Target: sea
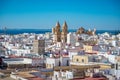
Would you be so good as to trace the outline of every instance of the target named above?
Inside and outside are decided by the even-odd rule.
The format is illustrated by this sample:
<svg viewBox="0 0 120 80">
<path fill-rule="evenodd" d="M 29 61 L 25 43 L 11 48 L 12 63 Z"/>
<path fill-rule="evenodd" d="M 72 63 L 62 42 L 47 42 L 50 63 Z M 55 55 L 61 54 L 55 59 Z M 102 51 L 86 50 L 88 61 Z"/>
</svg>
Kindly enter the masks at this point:
<svg viewBox="0 0 120 80">
<path fill-rule="evenodd" d="M 1 34 L 8 34 L 12 35 L 26 33 L 30 33 L 43 34 L 48 32 L 52 32 L 52 30 L 50 29 L 12 29 L 2 30 L 1 28 L 0 33 Z M 115 30 L 96 30 L 96 34 L 101 34 L 107 32 L 114 35 L 115 34 L 116 34 L 120 33 L 120 32 L 119 32 Z M 69 29 L 68 32 L 76 32 L 78 30 L 76 29 Z"/>
</svg>

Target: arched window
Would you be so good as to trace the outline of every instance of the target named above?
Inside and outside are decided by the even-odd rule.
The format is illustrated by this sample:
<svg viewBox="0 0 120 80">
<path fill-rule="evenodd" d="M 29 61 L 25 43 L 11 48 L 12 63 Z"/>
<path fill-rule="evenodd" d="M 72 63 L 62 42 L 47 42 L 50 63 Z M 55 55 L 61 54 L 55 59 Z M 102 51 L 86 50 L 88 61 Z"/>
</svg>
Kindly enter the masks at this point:
<svg viewBox="0 0 120 80">
<path fill-rule="evenodd" d="M 79 60 L 80 59 L 76 59 L 77 63 Z"/>
<path fill-rule="evenodd" d="M 84 62 L 84 59 L 82 59 L 82 62 Z"/>
</svg>

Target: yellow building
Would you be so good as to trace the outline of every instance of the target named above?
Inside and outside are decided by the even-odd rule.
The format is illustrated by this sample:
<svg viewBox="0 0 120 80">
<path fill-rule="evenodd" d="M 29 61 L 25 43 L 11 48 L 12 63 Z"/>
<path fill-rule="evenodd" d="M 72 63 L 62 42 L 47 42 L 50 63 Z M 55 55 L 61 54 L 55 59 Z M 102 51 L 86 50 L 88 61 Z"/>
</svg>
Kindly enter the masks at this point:
<svg viewBox="0 0 120 80">
<path fill-rule="evenodd" d="M 101 63 L 99 65 L 101 70 L 110 69 L 111 69 L 111 64 Z"/>
<path fill-rule="evenodd" d="M 93 49 L 92 51 L 92 46 L 88 45 L 84 45 L 83 47 L 86 53 L 87 52 L 92 53 Z"/>
<path fill-rule="evenodd" d="M 74 56 L 73 57 L 73 58 L 72 62 L 76 62 L 83 63 L 88 63 L 88 56 L 82 55 L 76 55 Z"/>
</svg>

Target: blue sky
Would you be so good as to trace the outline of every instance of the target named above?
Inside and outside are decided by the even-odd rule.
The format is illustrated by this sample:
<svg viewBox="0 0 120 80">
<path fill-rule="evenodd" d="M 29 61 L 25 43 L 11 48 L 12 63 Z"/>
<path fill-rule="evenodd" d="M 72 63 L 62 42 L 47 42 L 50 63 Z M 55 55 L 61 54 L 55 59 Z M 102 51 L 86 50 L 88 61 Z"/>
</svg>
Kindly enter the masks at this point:
<svg viewBox="0 0 120 80">
<path fill-rule="evenodd" d="M 77 29 L 82 26 L 83 27 L 87 29 L 91 28 L 91 29 L 95 28 L 101 30 L 113 30 L 120 29 L 120 0 L 0 0 L 0 27 L 6 27 L 10 29 L 16 28 L 21 29 L 50 29 L 55 26 L 56 22 L 59 21 L 61 26 L 63 25 L 64 21 L 66 21 L 69 29 Z"/>
</svg>

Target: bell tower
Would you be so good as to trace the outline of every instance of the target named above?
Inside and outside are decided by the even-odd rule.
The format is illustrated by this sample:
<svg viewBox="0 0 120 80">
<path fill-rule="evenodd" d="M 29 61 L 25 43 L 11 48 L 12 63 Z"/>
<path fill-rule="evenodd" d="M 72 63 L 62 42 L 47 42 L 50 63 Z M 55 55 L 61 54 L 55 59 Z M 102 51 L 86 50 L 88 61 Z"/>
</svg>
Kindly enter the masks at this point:
<svg viewBox="0 0 120 80">
<path fill-rule="evenodd" d="M 67 41 L 67 37 L 68 29 L 66 21 L 65 21 L 62 28 L 61 39 L 62 42 L 66 42 Z"/>
<path fill-rule="evenodd" d="M 60 26 L 59 22 L 57 22 L 55 28 L 55 42 L 61 42 L 61 37 Z"/>
</svg>

